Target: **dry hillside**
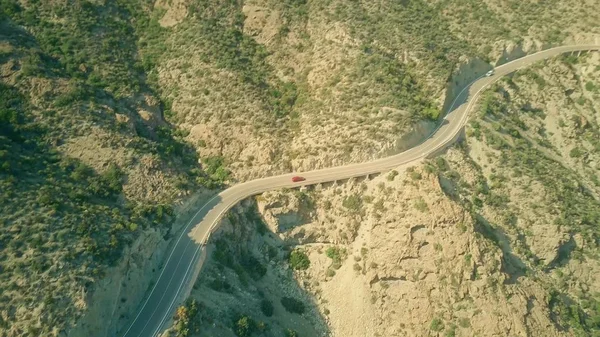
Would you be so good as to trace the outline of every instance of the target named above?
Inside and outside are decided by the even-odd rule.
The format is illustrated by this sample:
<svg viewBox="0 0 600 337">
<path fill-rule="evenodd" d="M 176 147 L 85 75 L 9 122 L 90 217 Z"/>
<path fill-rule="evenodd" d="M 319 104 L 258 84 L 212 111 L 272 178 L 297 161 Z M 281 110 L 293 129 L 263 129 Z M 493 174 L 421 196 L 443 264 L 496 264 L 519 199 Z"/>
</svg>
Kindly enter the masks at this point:
<svg viewBox="0 0 600 337">
<path fill-rule="evenodd" d="M 430 1 L 188 0 L 0 0 L 0 269 L 0 336 L 113 336 L 135 310 L 187 212 L 228 183 L 278 173 L 365 160 L 396 152 L 413 144 L 429 133 L 455 91 L 497 63 L 547 46 L 598 40 L 600 15 L 595 0 L 569 1 Z M 520 74 L 487 97 L 491 113 L 468 131 L 481 144 L 523 146 L 522 142 L 508 139 L 513 129 L 526 127 L 533 149 L 572 171 L 580 189 L 597 197 L 597 125 L 594 101 L 597 95 L 597 66 L 593 57 L 582 61 L 571 59 Z M 316 315 L 300 323 L 290 314 L 280 322 L 271 317 L 268 324 L 301 332 L 310 324 L 322 333 L 323 318 Z M 273 294 L 296 298 L 307 295 L 288 278 L 290 293 Z M 523 108 L 528 118 L 517 122 L 501 114 Z M 281 263 L 272 265 L 269 273 L 286 264 L 282 252 Z M 576 220 L 584 227 L 596 220 L 587 218 Z M 484 157 L 488 165 L 504 158 Z"/>
<path fill-rule="evenodd" d="M 597 336 L 600 332 L 600 285 L 596 276 L 600 271 L 599 230 L 600 216 L 599 99 L 600 52 L 555 58 L 509 76 L 487 91 L 475 109 L 463 141 L 439 157 L 374 177 L 318 186 L 298 191 L 276 191 L 263 194 L 231 215 L 217 235 L 212 259 L 207 262 L 192 297 L 201 312 L 190 321 L 203 336 L 279 336 L 282 321 L 301 336 L 313 336 L 316 332 L 303 330 L 302 320 L 326 321 L 331 336 Z M 306 308 L 290 323 L 290 311 L 277 305 L 265 316 L 263 302 L 277 303 L 289 290 Z M 313 296 L 307 296 L 291 285 L 287 268 L 295 270 L 296 286 Z M 237 220 L 240 212 L 246 212 L 246 224 Z M 210 323 L 219 330 L 205 328 Z M 207 315 L 220 309 L 218 316 Z"/>
<path fill-rule="evenodd" d="M 211 179 L 200 170 L 195 152 L 176 130 L 162 119 L 163 103 L 148 85 L 133 62 L 135 39 L 122 23 L 118 5 L 109 3 L 102 12 L 87 2 L 75 6 L 57 2 L 55 7 L 34 2 L 18 5 L 10 1 L 0 1 L 0 221 L 0 336 L 81 336 L 100 335 L 97 328 L 108 329 L 113 316 L 129 311 L 138 304 L 151 278 L 152 270 L 162 259 L 165 243 L 174 229 L 176 201 L 193 191 L 203 191 L 201 183 Z M 144 276 L 129 284 L 126 274 Z M 110 289 L 108 297 L 95 295 L 104 288 Z M 89 323 L 77 322 L 85 313 Z M 114 291 L 123 288 L 123 294 Z"/>
<path fill-rule="evenodd" d="M 484 61 L 499 62 L 552 45 L 594 40 L 598 35 L 598 15 L 593 1 L 572 3 L 557 2 L 553 4 L 515 1 L 474 3 L 470 1 L 350 2 L 346 1 L 252 0 L 241 3 L 213 1 L 174 1 L 162 18 L 169 21 L 169 34 L 164 43 L 146 50 L 157 54 L 158 80 L 165 96 L 173 105 L 173 121 L 191 133 L 187 139 L 205 156 L 222 156 L 237 180 L 292 170 L 301 170 L 370 159 L 405 148 L 428 133 L 449 95 L 489 67 Z M 562 10 L 566 15 L 555 15 Z"/>
</svg>

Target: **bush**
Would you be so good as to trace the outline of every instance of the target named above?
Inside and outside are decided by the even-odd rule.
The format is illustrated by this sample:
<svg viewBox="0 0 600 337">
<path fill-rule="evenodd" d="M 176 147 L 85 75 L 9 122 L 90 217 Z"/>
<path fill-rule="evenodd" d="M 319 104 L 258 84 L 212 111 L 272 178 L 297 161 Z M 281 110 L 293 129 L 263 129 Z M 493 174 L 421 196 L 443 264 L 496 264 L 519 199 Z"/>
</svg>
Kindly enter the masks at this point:
<svg viewBox="0 0 600 337">
<path fill-rule="evenodd" d="M 361 209 L 362 205 L 362 198 L 358 195 L 354 195 L 346 197 L 345 197 L 342 203 L 343 206 L 352 211 L 357 212 Z"/>
<path fill-rule="evenodd" d="M 208 157 L 202 160 L 205 171 L 214 179 L 218 181 L 223 182 L 229 179 L 230 173 L 225 167 L 225 161 L 224 157 L 220 156 L 214 156 L 212 157 Z"/>
<path fill-rule="evenodd" d="M 122 181 L 123 173 L 115 164 L 111 164 L 108 170 L 104 172 L 103 177 L 107 183 L 110 189 L 114 193 L 120 193 L 122 190 Z"/>
<path fill-rule="evenodd" d="M 444 324 L 442 320 L 438 318 L 434 318 L 431 323 L 430 326 L 430 330 L 437 332 L 439 332 L 443 330 L 444 328 Z"/>
<path fill-rule="evenodd" d="M 234 325 L 234 331 L 237 337 L 250 337 L 252 333 L 255 329 L 255 322 L 249 317 L 244 315 L 237 320 Z"/>
<path fill-rule="evenodd" d="M 291 252 L 289 262 L 292 268 L 296 270 L 307 270 L 310 265 L 310 261 L 307 255 L 302 251 L 298 250 L 295 250 Z"/>
<path fill-rule="evenodd" d="M 445 334 L 445 337 L 455 337 L 456 335 L 457 326 L 453 324 L 451 324 L 451 325 L 448 329 Z"/>
<path fill-rule="evenodd" d="M 449 168 L 449 167 L 445 159 L 441 157 L 437 157 L 435 160 L 435 164 L 440 171 L 443 172 L 447 171 Z"/>
<path fill-rule="evenodd" d="M 569 156 L 573 158 L 577 158 L 582 157 L 584 153 L 583 152 L 580 148 L 576 147 L 569 152 Z"/>
<path fill-rule="evenodd" d="M 418 180 L 422 179 L 422 176 L 420 172 L 416 171 L 412 171 L 411 173 L 410 171 L 410 176 L 412 180 Z"/>
<path fill-rule="evenodd" d="M 187 301 L 186 304 L 179 307 L 176 312 L 175 319 L 175 328 L 177 337 L 189 337 L 192 333 L 196 333 L 199 331 L 199 327 L 198 322 L 196 318 L 199 313 L 199 305 L 197 301 L 192 299 Z"/>
<path fill-rule="evenodd" d="M 253 256 L 251 252 L 247 251 L 241 254 L 240 260 L 240 264 L 249 275 L 255 280 L 262 278 L 266 273 L 267 269 L 257 258 Z"/>
<path fill-rule="evenodd" d="M 232 289 L 230 284 L 225 280 L 223 280 L 219 278 L 217 278 L 208 283 L 208 286 L 212 289 L 219 292 L 231 292 Z"/>
<path fill-rule="evenodd" d="M 427 107 L 429 108 L 425 108 L 422 113 L 424 118 L 434 121 L 438 120 L 440 116 L 440 110 L 434 107 Z"/>
<path fill-rule="evenodd" d="M 298 333 L 295 331 L 290 329 L 286 329 L 285 334 L 286 337 L 299 337 Z"/>
<path fill-rule="evenodd" d="M 422 212 L 426 212 L 428 210 L 428 206 L 426 202 L 425 202 L 423 198 L 417 198 L 414 203 L 414 207 L 418 210 Z"/>
<path fill-rule="evenodd" d="M 302 314 L 305 312 L 305 307 L 304 303 L 299 300 L 296 299 L 291 297 L 282 297 L 281 299 L 281 303 L 282 305 L 286 310 L 287 311 L 291 313 Z"/>
<path fill-rule="evenodd" d="M 265 316 L 270 317 L 272 316 L 274 312 L 274 308 L 272 302 L 266 299 L 263 299 L 261 302 L 260 306 L 261 310 Z"/>
<path fill-rule="evenodd" d="M 327 256 L 332 259 L 332 267 L 335 269 L 339 269 L 341 266 L 342 261 L 345 257 L 345 249 L 341 249 L 337 247 L 329 247 L 326 251 L 326 256 Z"/>
</svg>

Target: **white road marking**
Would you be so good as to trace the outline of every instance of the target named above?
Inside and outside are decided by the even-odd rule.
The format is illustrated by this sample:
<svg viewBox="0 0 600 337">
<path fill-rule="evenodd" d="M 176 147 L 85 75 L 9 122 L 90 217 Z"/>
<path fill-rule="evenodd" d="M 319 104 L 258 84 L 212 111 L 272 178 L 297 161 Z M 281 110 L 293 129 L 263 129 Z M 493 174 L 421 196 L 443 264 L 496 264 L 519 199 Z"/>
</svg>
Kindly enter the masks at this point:
<svg viewBox="0 0 600 337">
<path fill-rule="evenodd" d="M 139 316 L 147 304 L 156 287 L 164 272 L 166 266 L 169 262 L 174 252 L 176 247 L 185 233 L 187 234 L 188 228 L 193 221 L 196 216 L 215 199 L 220 196 L 217 194 L 201 207 L 194 215 L 182 231 L 176 243 L 174 244 L 170 254 L 163 266 L 158 278 L 146 300 L 140 309 L 138 313 L 129 327 L 125 332 L 124 336 L 126 336 L 135 322 L 139 317 Z"/>
</svg>

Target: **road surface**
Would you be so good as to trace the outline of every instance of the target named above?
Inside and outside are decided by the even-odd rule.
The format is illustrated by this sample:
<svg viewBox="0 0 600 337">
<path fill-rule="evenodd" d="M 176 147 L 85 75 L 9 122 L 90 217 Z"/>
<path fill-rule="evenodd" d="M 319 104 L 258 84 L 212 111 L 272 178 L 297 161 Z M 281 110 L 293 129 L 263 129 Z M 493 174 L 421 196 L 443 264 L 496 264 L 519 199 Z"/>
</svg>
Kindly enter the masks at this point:
<svg viewBox="0 0 600 337">
<path fill-rule="evenodd" d="M 306 172 L 269 177 L 250 181 L 233 186 L 225 190 L 206 203 L 195 215 L 182 232 L 169 255 L 152 289 L 138 309 L 136 315 L 121 336 L 126 337 L 153 337 L 158 335 L 165 329 L 177 306 L 185 300 L 200 270 L 201 265 L 199 261 L 203 251 L 203 244 L 218 224 L 220 217 L 241 200 L 266 191 L 288 187 L 295 187 L 350 178 L 388 171 L 401 165 L 420 160 L 453 142 L 467 121 L 469 111 L 481 92 L 489 85 L 503 76 L 538 61 L 564 53 L 591 50 L 600 50 L 600 45 L 574 45 L 553 48 L 523 57 L 495 68 L 495 74 L 490 77 L 481 77 L 461 91 L 449 108 L 443 123 L 423 143 L 397 155 L 368 162 Z M 291 177 L 299 174 L 307 179 L 303 182 L 293 183 Z"/>
</svg>

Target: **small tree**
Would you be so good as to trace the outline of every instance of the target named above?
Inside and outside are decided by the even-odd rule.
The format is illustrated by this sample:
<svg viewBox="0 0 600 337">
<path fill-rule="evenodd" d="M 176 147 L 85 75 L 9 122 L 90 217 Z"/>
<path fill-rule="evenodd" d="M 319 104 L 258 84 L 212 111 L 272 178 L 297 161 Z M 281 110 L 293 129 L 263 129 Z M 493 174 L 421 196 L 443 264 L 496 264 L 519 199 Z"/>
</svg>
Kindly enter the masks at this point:
<svg viewBox="0 0 600 337">
<path fill-rule="evenodd" d="M 240 337 L 249 337 L 251 334 L 254 328 L 254 323 L 250 317 L 243 315 L 235 324 L 235 334 Z"/>
<path fill-rule="evenodd" d="M 286 335 L 286 337 L 299 337 L 298 333 L 296 331 L 289 329 L 287 329 L 285 333 Z"/>
<path fill-rule="evenodd" d="M 290 297 L 282 297 L 281 299 L 281 303 L 284 308 L 289 312 L 292 313 L 303 314 L 305 310 L 305 308 L 304 303 L 294 298 Z"/>
<path fill-rule="evenodd" d="M 586 83 L 585 87 L 587 91 L 595 91 L 596 89 L 596 88 L 593 82 L 590 81 Z"/>
<path fill-rule="evenodd" d="M 310 265 L 310 261 L 307 255 L 302 251 L 298 250 L 295 250 L 291 252 L 289 261 L 292 268 L 296 270 L 307 270 Z"/>
<path fill-rule="evenodd" d="M 266 299 L 263 299 L 261 302 L 261 310 L 265 316 L 270 317 L 272 316 L 274 312 L 274 308 L 272 302 Z"/>
</svg>

